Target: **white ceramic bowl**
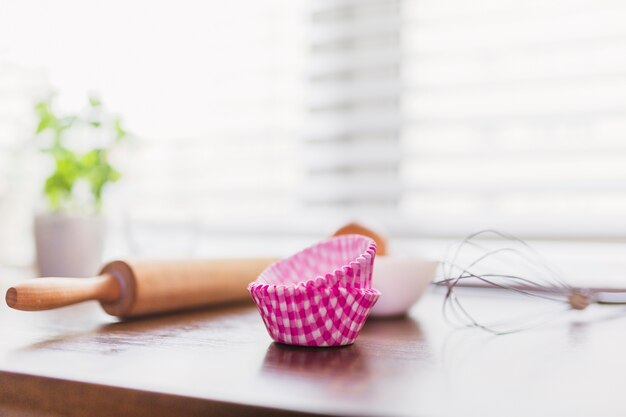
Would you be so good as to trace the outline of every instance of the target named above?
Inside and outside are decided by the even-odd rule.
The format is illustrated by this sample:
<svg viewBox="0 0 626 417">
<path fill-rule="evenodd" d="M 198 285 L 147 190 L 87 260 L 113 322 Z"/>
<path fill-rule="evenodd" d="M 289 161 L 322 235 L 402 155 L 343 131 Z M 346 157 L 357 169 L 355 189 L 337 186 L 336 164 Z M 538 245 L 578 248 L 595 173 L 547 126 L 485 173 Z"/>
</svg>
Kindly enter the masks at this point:
<svg viewBox="0 0 626 417">
<path fill-rule="evenodd" d="M 416 303 L 425 291 L 434 276 L 438 262 L 416 258 L 397 256 L 376 256 L 374 266 L 372 287 L 377 289 L 381 292 L 381 296 L 371 312 L 371 317 L 388 317 L 406 314 L 412 305 Z"/>
</svg>

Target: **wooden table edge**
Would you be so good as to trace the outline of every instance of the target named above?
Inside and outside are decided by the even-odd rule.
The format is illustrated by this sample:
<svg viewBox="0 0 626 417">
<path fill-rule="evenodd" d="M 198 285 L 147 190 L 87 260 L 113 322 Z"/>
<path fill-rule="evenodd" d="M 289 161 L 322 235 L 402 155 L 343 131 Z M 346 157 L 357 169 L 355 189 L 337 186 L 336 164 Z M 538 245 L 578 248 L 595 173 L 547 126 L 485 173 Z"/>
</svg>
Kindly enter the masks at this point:
<svg viewBox="0 0 626 417">
<path fill-rule="evenodd" d="M 80 417 L 87 415 L 94 417 L 116 415 L 130 417 L 170 417 L 174 415 L 201 416 L 321 416 L 316 414 L 207 399 L 92 383 L 88 383 L 69 380 L 0 370 L 0 415 L 4 417 L 40 416 L 53 417 L 61 416 L 70 417 Z"/>
</svg>

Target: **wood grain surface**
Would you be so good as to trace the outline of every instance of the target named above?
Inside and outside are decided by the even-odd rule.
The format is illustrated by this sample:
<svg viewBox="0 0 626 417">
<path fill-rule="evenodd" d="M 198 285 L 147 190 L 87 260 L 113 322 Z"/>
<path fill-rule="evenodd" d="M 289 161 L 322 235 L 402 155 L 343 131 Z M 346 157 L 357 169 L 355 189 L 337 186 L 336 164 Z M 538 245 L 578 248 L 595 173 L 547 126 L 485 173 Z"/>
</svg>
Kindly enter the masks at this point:
<svg viewBox="0 0 626 417">
<path fill-rule="evenodd" d="M 102 312 L 96 302 L 45 312 L 19 312 L 0 306 L 0 416 L 54 416 L 291 415 L 416 416 L 625 416 L 626 404 L 622 398 L 626 365 L 626 308 L 593 306 L 587 311 L 560 314 L 546 326 L 507 336 L 493 336 L 478 330 L 452 330 L 441 318 L 441 294 L 434 289 L 413 309 L 409 317 L 380 321 L 369 320 L 355 345 L 342 348 L 300 348 L 274 344 L 268 337 L 256 310 L 250 304 L 120 322 Z M 511 306 L 508 298 L 474 291 L 466 296 L 478 298 L 486 310 L 495 314 Z M 2 291 L 10 284 L 5 278 L 0 278 Z"/>
</svg>

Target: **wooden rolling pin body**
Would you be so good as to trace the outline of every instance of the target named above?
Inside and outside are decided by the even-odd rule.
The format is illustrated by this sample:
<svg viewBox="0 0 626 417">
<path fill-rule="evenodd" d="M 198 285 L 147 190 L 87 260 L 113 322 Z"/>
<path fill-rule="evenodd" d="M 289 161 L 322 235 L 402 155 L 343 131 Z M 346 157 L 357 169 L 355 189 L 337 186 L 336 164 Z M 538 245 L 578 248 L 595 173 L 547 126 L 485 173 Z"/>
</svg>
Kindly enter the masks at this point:
<svg viewBox="0 0 626 417">
<path fill-rule="evenodd" d="M 225 259 L 221 260 L 176 261 L 138 261 L 132 262 L 116 261 L 105 265 L 99 277 L 85 278 L 40 278 L 24 282 L 14 286 L 7 291 L 6 299 L 8 306 L 21 310 L 44 310 L 68 305 L 87 300 L 98 300 L 107 313 L 120 317 L 129 317 L 243 300 L 248 298 L 247 285 L 275 260 L 271 259 Z"/>
</svg>

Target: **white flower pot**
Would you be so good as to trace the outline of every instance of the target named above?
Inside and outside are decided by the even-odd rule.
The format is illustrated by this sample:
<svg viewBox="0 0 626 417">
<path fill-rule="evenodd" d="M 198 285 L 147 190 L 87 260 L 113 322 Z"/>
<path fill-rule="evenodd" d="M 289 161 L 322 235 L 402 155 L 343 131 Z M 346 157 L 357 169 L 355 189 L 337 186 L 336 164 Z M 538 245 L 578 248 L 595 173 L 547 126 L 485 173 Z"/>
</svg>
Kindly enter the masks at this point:
<svg viewBox="0 0 626 417">
<path fill-rule="evenodd" d="M 40 276 L 49 276 L 86 277 L 95 275 L 100 270 L 101 264 L 105 233 L 105 219 L 99 216 L 40 215 L 36 217 L 34 227 L 37 265 Z"/>
</svg>

